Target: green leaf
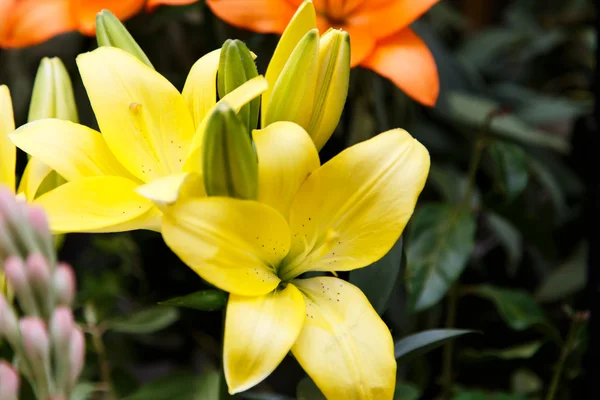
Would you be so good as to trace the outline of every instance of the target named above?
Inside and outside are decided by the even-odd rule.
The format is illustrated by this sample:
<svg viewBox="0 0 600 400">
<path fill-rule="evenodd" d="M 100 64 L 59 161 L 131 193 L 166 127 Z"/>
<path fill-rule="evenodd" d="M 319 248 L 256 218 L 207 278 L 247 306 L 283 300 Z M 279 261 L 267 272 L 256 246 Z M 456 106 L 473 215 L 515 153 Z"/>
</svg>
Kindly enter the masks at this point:
<svg viewBox="0 0 600 400">
<path fill-rule="evenodd" d="M 525 368 L 519 368 L 512 374 L 511 379 L 511 386 L 512 392 L 525 395 L 533 394 L 537 393 L 541 391 L 543 387 L 543 382 L 540 377 L 530 370 Z"/>
<path fill-rule="evenodd" d="M 527 124 L 513 114 L 498 115 L 493 119 L 490 128 L 491 132 L 497 135 L 519 141 L 523 143 L 550 148 L 556 151 L 567 153 L 570 147 L 568 142 L 563 138 L 539 130 Z M 449 102 L 455 119 L 475 129 L 480 130 L 491 113 L 501 108 L 500 104 L 489 99 L 457 92 L 453 92 L 449 94 Z"/>
<path fill-rule="evenodd" d="M 442 165 L 431 163 L 430 172 L 428 178 L 428 182 L 433 184 L 442 197 L 444 201 L 454 204 L 461 204 L 465 196 L 468 185 L 468 180 L 466 175 L 451 165 Z M 471 208 L 479 208 L 481 201 L 481 195 L 478 189 L 475 187 L 472 193 Z"/>
<path fill-rule="evenodd" d="M 418 400 L 421 394 L 419 389 L 413 385 L 407 383 L 397 382 L 396 385 L 394 395 L 394 400 Z"/>
<path fill-rule="evenodd" d="M 313 381 L 309 377 L 305 377 L 298 384 L 296 392 L 297 400 L 326 400 L 326 398 L 321 392 Z"/>
<path fill-rule="evenodd" d="M 349 277 L 349 282 L 360 288 L 367 297 L 377 312 L 381 315 L 386 309 L 391 294 L 402 266 L 403 252 L 403 239 L 401 236 L 395 244 L 383 258 L 367 267 L 352 271 Z"/>
<path fill-rule="evenodd" d="M 484 361 L 501 359 L 502 360 L 528 359 L 534 356 L 544 343 L 543 341 L 535 341 L 527 343 L 502 349 L 488 349 L 482 350 L 466 349 L 461 352 L 461 358 L 470 361 Z"/>
<path fill-rule="evenodd" d="M 414 334 L 403 338 L 395 343 L 395 356 L 398 361 L 405 363 L 434 349 L 439 347 L 448 342 L 466 334 L 475 333 L 475 331 L 470 330 L 448 329 L 439 329 L 435 330 L 430 330 Z"/>
<path fill-rule="evenodd" d="M 542 303 L 557 301 L 572 294 L 584 289 L 586 282 L 586 275 L 588 255 L 588 247 L 587 242 L 583 242 L 578 247 L 576 251 L 561 265 L 550 274 L 537 289 L 535 295 L 536 300 Z"/>
<path fill-rule="evenodd" d="M 90 399 L 92 394 L 97 390 L 94 384 L 89 382 L 79 382 L 74 388 L 70 396 L 70 400 L 85 400 Z"/>
<path fill-rule="evenodd" d="M 522 147 L 514 144 L 499 141 L 495 141 L 486 147 L 494 164 L 493 173 L 495 180 L 496 187 L 505 195 L 508 200 L 513 200 L 526 188 L 529 178 L 529 174 L 527 164 L 527 156 Z"/>
<path fill-rule="evenodd" d="M 557 178 L 545 164 L 535 159 L 531 159 L 529 164 L 531 169 L 531 174 L 547 192 L 551 199 L 556 213 L 555 222 L 557 223 L 564 220 L 568 212 L 568 209 L 564 191 Z"/>
<path fill-rule="evenodd" d="M 118 318 L 108 322 L 108 327 L 114 331 L 118 332 L 136 334 L 149 334 L 163 329 L 174 323 L 179 317 L 179 311 L 173 307 L 162 307 L 159 306 L 140 311 L 125 317 Z"/>
<path fill-rule="evenodd" d="M 500 393 L 488 393 L 481 391 L 474 391 L 460 390 L 456 395 L 452 397 L 452 400 L 526 400 L 528 399 L 524 396 L 516 394 Z"/>
<path fill-rule="evenodd" d="M 507 269 L 510 276 L 514 276 L 516 269 L 522 258 L 523 252 L 523 245 L 522 236 L 518 229 L 502 216 L 492 212 L 488 212 L 484 215 L 489 228 L 505 250 L 507 254 Z"/>
<path fill-rule="evenodd" d="M 489 285 L 480 285 L 473 288 L 468 292 L 492 301 L 503 319 L 513 330 L 521 331 L 536 325 L 545 328 L 550 328 L 549 334 L 555 335 L 555 329 L 548 321 L 543 311 L 530 294 L 525 291 L 521 290 L 499 288 Z"/>
<path fill-rule="evenodd" d="M 198 291 L 184 296 L 172 298 L 162 302 L 158 303 L 159 305 L 189 308 L 205 311 L 214 311 L 219 310 L 225 307 L 227 303 L 227 293 L 220 290 L 212 289 Z"/>
<path fill-rule="evenodd" d="M 466 266 L 474 245 L 475 231 L 475 221 L 472 214 L 458 210 L 453 206 L 441 204 L 428 204 L 415 211 L 409 230 L 409 240 L 407 244 L 407 260 L 406 277 L 409 303 L 415 311 L 422 311 L 434 305 L 442 299 L 449 288 L 458 278 Z"/>
<path fill-rule="evenodd" d="M 133 394 L 124 398 L 123 400 L 219 400 L 219 376 L 218 372 L 210 372 L 200 377 L 190 373 L 180 372 L 149 382 L 144 385 Z"/>
</svg>

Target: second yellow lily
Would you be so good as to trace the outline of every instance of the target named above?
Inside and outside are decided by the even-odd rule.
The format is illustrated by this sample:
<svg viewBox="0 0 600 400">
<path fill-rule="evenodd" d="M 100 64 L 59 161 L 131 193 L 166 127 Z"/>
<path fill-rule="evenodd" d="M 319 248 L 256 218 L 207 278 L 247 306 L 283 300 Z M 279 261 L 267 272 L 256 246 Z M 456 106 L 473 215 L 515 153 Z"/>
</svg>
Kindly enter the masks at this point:
<svg viewBox="0 0 600 400">
<path fill-rule="evenodd" d="M 78 67 L 99 126 L 102 133 L 81 125 L 56 119 L 45 119 L 26 124 L 9 136 L 15 145 L 55 170 L 69 182 L 37 198 L 34 202 L 43 207 L 48 214 L 52 230 L 56 233 L 77 232 L 113 232 L 137 229 L 159 230 L 162 214 L 159 208 L 137 191 L 163 204 L 175 200 L 183 183 L 194 173 L 201 173 L 200 165 L 193 156 L 200 145 L 203 128 L 202 121 L 216 104 L 216 88 L 215 79 L 218 67 L 219 50 L 204 56 L 192 67 L 182 94 L 164 77 L 125 51 L 110 47 L 103 47 L 77 57 Z M 267 89 L 265 78 L 257 77 L 221 99 L 237 110 Z M 200 184 L 196 189 L 200 195 L 203 189 Z"/>
<path fill-rule="evenodd" d="M 386 254 L 401 234 L 412 213 L 429 171 L 429 156 L 427 150 L 404 130 L 396 129 L 349 148 L 322 166 L 314 143 L 305 130 L 292 122 L 275 122 L 264 129 L 253 132 L 259 163 L 258 201 L 236 199 L 225 197 L 184 198 L 165 208 L 162 234 L 169 247 L 189 266 L 210 283 L 230 293 L 226 315 L 224 339 L 224 370 L 230 393 L 245 391 L 268 377 L 290 350 L 328 399 L 390 400 L 394 396 L 396 365 L 391 334 L 361 291 L 347 282 L 334 277 L 318 277 L 299 279 L 303 273 L 311 271 L 347 271 L 367 266 Z"/>
</svg>

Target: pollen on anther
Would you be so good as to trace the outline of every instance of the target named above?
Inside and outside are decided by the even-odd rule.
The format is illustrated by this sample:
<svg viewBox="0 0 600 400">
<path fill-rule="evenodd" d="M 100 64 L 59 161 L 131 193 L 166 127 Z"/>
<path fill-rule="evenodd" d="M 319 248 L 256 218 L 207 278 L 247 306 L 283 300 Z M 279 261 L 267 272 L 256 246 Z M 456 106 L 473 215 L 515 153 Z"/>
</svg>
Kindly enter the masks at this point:
<svg viewBox="0 0 600 400">
<path fill-rule="evenodd" d="M 141 111 L 142 105 L 139 103 L 133 102 L 129 104 L 129 109 L 132 113 L 137 114 Z"/>
</svg>

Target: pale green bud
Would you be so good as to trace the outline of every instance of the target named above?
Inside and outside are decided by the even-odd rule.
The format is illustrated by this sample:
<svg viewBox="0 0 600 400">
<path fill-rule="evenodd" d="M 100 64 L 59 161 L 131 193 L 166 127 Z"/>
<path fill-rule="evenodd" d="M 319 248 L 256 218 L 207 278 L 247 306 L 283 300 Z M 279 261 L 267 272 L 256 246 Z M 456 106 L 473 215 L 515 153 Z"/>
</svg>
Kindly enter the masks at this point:
<svg viewBox="0 0 600 400">
<path fill-rule="evenodd" d="M 217 79 L 217 86 L 219 98 L 223 98 L 228 94 L 251 79 L 258 76 L 258 72 L 251 53 L 245 44 L 241 41 L 228 39 L 223 45 L 221 49 Z M 257 128 L 260 105 L 260 96 L 243 106 L 238 113 L 239 119 L 248 127 L 248 133 Z"/>
<path fill-rule="evenodd" d="M 78 116 L 71 79 L 64 65 L 60 59 L 56 58 L 43 58 L 40 63 L 35 79 L 29 111 L 28 122 L 46 118 L 56 118 L 74 122 L 78 122 Z"/>
<path fill-rule="evenodd" d="M 340 119 L 344 107 L 348 92 L 350 73 L 350 38 L 347 32 L 339 30 L 330 30 L 322 36 L 320 41 L 318 74 L 314 100 L 311 108 L 312 112 L 311 119 L 306 129 L 312 138 L 317 149 L 321 149 L 332 135 Z"/>
<path fill-rule="evenodd" d="M 98 46 L 109 46 L 119 48 L 131 54 L 151 68 L 154 68 L 149 59 L 122 23 L 108 10 L 104 9 L 96 15 L 96 37 Z"/>
<path fill-rule="evenodd" d="M 258 196 L 258 163 L 251 139 L 246 128 L 233 109 L 227 103 L 220 103 L 213 112 L 209 115 L 205 132 L 203 148 L 203 175 L 206 192 L 208 196 L 223 196 L 255 200 Z"/>
<path fill-rule="evenodd" d="M 274 122 L 281 121 L 287 121 L 294 122 L 306 129 L 311 119 L 312 111 L 311 107 L 314 96 L 318 63 L 319 38 L 317 29 L 312 29 L 303 36 L 294 49 L 273 87 L 267 108 L 263 128 Z"/>
</svg>

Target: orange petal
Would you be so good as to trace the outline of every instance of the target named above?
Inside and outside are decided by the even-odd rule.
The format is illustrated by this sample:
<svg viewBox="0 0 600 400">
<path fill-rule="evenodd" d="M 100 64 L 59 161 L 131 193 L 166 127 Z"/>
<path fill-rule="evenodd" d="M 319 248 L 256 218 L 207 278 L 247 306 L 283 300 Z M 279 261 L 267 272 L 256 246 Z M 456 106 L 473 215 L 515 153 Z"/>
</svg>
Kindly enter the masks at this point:
<svg viewBox="0 0 600 400">
<path fill-rule="evenodd" d="M 242 28 L 258 32 L 267 33 L 283 33 L 289 21 L 290 21 L 296 10 L 292 3 L 285 0 L 206 0 L 207 4 L 215 15 L 232 25 Z"/>
<path fill-rule="evenodd" d="M 364 29 L 352 26 L 345 26 L 341 28 L 349 33 L 350 36 L 351 48 L 350 52 L 351 56 L 351 67 L 355 67 L 368 57 L 372 53 L 376 46 L 376 40 L 370 33 L 370 32 Z"/>
<path fill-rule="evenodd" d="M 38 0 L 27 0 L 13 1 L 0 0 L 0 47 L 23 47 L 35 45 L 43 42 L 59 34 L 75 29 L 75 25 L 69 12 L 68 0 L 49 0 L 41 2 Z"/>
<path fill-rule="evenodd" d="M 353 25 L 365 29 L 379 39 L 384 38 L 406 27 L 418 18 L 440 0 L 370 0 L 365 2 L 346 17 L 345 22 L 349 25 Z"/>
<path fill-rule="evenodd" d="M 154 10 L 157 6 L 162 5 L 175 6 L 179 6 L 188 5 L 197 1 L 198 0 L 148 0 L 146 7 L 148 11 L 150 11 Z"/>
<path fill-rule="evenodd" d="M 97 13 L 104 9 L 111 11 L 115 16 L 121 20 L 125 20 L 130 18 L 141 10 L 146 0 L 71 0 L 71 12 L 77 24 L 77 28 L 82 33 L 89 35 L 95 35 L 95 22 Z"/>
<path fill-rule="evenodd" d="M 361 66 L 371 69 L 390 80 L 410 97 L 424 105 L 431 106 L 435 105 L 439 92 L 439 79 L 435 61 L 426 44 L 411 29 L 406 28 L 395 35 L 378 42 L 373 54 L 362 62 Z"/>
<path fill-rule="evenodd" d="M 326 15 L 331 19 L 341 21 L 346 16 L 363 4 L 372 0 L 313 0 L 314 5 L 316 10 L 320 13 Z"/>
</svg>

